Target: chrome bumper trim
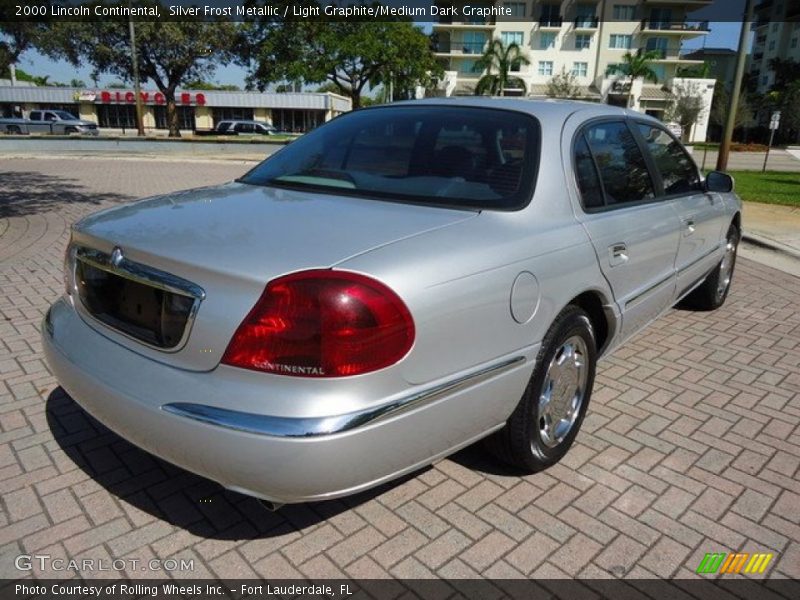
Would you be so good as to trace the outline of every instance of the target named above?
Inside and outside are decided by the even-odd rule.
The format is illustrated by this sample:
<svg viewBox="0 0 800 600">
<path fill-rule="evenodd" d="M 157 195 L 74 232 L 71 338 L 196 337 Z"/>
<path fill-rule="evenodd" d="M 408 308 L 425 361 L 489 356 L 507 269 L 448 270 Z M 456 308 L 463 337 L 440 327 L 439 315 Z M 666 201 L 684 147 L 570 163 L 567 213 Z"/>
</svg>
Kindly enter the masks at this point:
<svg viewBox="0 0 800 600">
<path fill-rule="evenodd" d="M 303 418 L 281 417 L 248 413 L 193 403 L 172 403 L 163 405 L 161 409 L 172 414 L 220 427 L 253 434 L 278 437 L 304 438 L 338 434 L 371 424 L 419 407 L 443 396 L 477 384 L 525 362 L 525 356 L 518 356 L 398 399 L 380 406 L 346 414 L 326 417 Z"/>
</svg>

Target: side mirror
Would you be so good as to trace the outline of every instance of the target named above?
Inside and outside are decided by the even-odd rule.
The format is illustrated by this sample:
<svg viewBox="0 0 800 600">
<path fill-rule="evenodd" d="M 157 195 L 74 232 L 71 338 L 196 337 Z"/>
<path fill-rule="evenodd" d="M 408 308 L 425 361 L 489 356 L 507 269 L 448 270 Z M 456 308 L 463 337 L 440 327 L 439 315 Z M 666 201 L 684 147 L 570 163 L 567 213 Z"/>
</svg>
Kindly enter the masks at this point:
<svg viewBox="0 0 800 600">
<path fill-rule="evenodd" d="M 724 172 L 714 171 L 706 175 L 705 184 L 706 191 L 722 193 L 728 193 L 733 191 L 734 187 L 734 181 L 732 177 Z"/>
</svg>

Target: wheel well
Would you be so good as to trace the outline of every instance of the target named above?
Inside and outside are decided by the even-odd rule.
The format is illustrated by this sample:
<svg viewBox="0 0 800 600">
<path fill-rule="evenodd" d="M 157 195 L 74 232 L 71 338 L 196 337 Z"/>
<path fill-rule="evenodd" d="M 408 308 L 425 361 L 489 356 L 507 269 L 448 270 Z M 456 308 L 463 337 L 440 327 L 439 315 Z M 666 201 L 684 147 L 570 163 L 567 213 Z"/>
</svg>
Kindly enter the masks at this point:
<svg viewBox="0 0 800 600">
<path fill-rule="evenodd" d="M 577 306 L 584 310 L 588 315 L 594 329 L 598 353 L 599 355 L 605 347 L 608 340 L 610 328 L 608 318 L 603 307 L 603 301 L 600 295 L 595 292 L 587 291 L 572 299 L 569 304 Z"/>
</svg>

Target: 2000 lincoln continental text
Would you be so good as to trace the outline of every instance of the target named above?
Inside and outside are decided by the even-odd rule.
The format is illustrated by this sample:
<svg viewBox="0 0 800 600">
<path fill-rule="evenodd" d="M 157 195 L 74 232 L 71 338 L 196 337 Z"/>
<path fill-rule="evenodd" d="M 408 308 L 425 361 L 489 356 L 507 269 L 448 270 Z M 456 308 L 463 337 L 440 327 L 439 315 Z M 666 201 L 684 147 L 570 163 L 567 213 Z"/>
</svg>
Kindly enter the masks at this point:
<svg viewBox="0 0 800 600">
<path fill-rule="evenodd" d="M 120 435 L 157 456 L 235 490 L 276 504 L 324 499 L 354 493 L 416 470 L 481 439 L 499 459 L 531 473 L 557 464 L 574 442 L 590 404 L 596 363 L 673 306 L 704 312 L 721 307 L 729 293 L 741 231 L 741 205 L 729 176 L 715 171 L 703 177 L 685 148 L 659 121 L 633 111 L 596 104 L 508 99 L 462 98 L 399 103 L 347 113 L 291 143 L 233 183 L 151 198 L 91 215 L 74 225 L 65 260 L 65 290 L 46 315 L 42 329 L 45 356 L 62 386 L 83 408 Z"/>
</svg>

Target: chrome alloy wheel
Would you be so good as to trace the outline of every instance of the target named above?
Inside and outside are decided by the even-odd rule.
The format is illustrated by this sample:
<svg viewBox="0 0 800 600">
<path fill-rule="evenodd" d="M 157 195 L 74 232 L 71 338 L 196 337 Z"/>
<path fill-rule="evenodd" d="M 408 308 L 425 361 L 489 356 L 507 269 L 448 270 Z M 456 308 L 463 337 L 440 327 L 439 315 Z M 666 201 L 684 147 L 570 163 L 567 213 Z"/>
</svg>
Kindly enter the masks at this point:
<svg viewBox="0 0 800 600">
<path fill-rule="evenodd" d="M 588 353 L 586 344 L 582 337 L 576 335 L 569 338 L 559 347 L 548 367 L 538 404 L 538 418 L 536 426 L 542 443 L 549 448 L 557 447 L 570 433 L 578 417 L 585 396 L 588 376 L 587 359 Z"/>
<path fill-rule="evenodd" d="M 735 234 L 728 238 L 724 256 L 720 264 L 717 288 L 716 293 L 718 298 L 721 298 L 725 293 L 730 285 L 731 281 L 737 248 L 737 242 Z"/>
</svg>

